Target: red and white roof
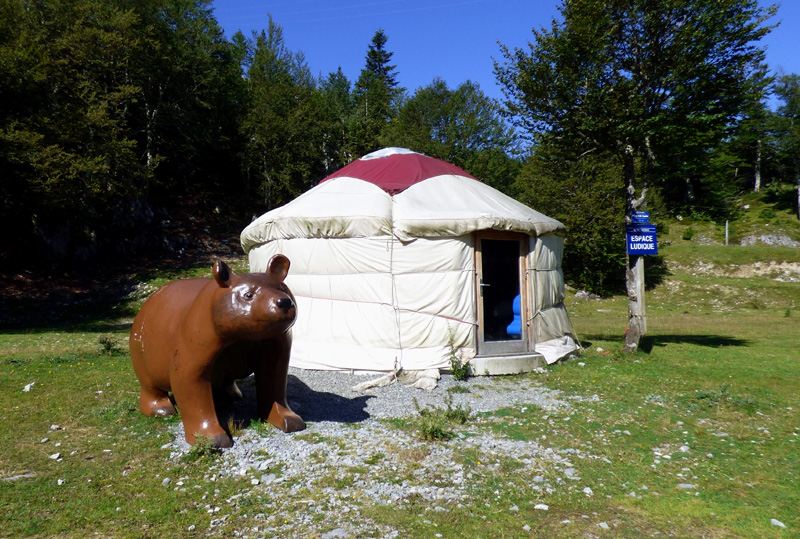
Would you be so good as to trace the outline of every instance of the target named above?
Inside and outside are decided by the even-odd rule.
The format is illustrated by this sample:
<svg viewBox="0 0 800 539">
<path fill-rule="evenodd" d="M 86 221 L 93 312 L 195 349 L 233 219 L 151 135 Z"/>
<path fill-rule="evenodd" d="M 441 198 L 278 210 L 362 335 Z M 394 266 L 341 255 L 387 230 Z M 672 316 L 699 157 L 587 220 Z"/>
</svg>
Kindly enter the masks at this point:
<svg viewBox="0 0 800 539">
<path fill-rule="evenodd" d="M 316 186 L 286 205 L 269 211 L 254 221 L 242 232 L 241 241 L 245 253 L 257 245 L 278 239 L 309 237 L 362 237 L 393 236 L 402 241 L 426 237 L 457 237 L 479 230 L 496 230 L 520 232 L 536 236 L 552 233 L 562 234 L 566 231 L 563 224 L 532 209 L 476 179 L 455 165 L 401 148 L 387 148 L 363 157 L 324 179 Z"/>
<path fill-rule="evenodd" d="M 359 179 L 373 184 L 381 188 L 390 195 L 396 195 L 413 185 L 431 178 L 444 175 L 453 175 L 480 181 L 453 164 L 402 148 L 390 147 L 369 154 L 344 167 L 323 179 L 320 183 L 339 178 L 346 177 Z"/>
</svg>

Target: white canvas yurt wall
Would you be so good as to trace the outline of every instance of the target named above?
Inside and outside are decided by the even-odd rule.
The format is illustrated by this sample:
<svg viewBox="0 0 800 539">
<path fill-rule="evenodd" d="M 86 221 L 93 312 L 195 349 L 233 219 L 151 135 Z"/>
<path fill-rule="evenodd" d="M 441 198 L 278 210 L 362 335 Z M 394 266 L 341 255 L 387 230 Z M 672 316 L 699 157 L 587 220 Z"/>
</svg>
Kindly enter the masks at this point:
<svg viewBox="0 0 800 539">
<path fill-rule="evenodd" d="M 578 348 L 563 304 L 564 283 L 560 265 L 565 230 L 562 224 L 535 211 L 475 179 L 452 165 L 401 149 L 386 149 L 358 160 L 289 203 L 264 214 L 242 232 L 241 241 L 253 272 L 264 271 L 268 260 L 276 253 L 283 253 L 292 261 L 287 283 L 297 299 L 298 315 L 293 331 L 292 367 L 366 371 L 416 370 L 448 367 L 451 350 L 468 360 L 479 354 L 475 244 L 475 232 L 491 230 L 523 233 L 529 237 L 527 260 L 533 351 L 551 363 Z"/>
</svg>

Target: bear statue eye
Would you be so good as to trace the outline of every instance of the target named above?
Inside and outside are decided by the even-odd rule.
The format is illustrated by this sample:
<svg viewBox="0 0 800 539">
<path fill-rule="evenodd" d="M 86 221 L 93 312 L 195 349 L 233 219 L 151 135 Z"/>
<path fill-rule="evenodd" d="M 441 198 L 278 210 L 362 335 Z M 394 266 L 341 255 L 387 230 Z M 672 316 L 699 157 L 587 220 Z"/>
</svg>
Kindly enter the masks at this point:
<svg viewBox="0 0 800 539">
<path fill-rule="evenodd" d="M 251 300 L 255 297 L 254 296 L 253 292 L 249 291 L 244 294 L 244 298 L 247 300 Z"/>
</svg>

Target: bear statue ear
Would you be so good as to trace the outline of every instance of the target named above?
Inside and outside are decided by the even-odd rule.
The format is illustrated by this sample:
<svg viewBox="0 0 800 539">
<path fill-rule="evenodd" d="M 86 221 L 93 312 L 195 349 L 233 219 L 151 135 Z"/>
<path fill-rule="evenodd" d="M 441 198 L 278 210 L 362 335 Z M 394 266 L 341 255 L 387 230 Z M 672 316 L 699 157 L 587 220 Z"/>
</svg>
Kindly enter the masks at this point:
<svg viewBox="0 0 800 539">
<path fill-rule="evenodd" d="M 213 274 L 215 280 L 221 288 L 226 288 L 230 286 L 230 281 L 231 277 L 234 273 L 224 261 L 220 260 L 216 260 L 213 267 Z"/>
<path fill-rule="evenodd" d="M 283 281 L 287 275 L 290 267 L 290 262 L 288 258 L 281 254 L 275 254 L 269 261 L 267 267 L 267 273 L 272 275 Z"/>
</svg>

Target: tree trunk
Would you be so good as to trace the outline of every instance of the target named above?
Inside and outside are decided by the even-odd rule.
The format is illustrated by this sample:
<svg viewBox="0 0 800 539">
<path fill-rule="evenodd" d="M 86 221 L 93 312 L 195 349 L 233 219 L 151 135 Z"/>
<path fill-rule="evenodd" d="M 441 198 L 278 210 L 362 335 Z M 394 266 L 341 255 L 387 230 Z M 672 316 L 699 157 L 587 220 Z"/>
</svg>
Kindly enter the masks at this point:
<svg viewBox="0 0 800 539">
<path fill-rule="evenodd" d="M 628 328 L 626 330 L 623 351 L 627 353 L 635 353 L 638 349 L 640 338 L 646 334 L 645 293 L 644 270 L 644 256 L 629 256 L 627 261 L 626 274 L 626 286 L 628 298 L 629 320 Z"/>
<path fill-rule="evenodd" d="M 762 152 L 761 147 L 761 140 L 757 140 L 756 149 L 756 157 L 754 179 L 754 192 L 760 192 L 761 186 L 761 156 Z"/>
<path fill-rule="evenodd" d="M 629 320 L 628 327 L 625 332 L 623 351 L 627 353 L 635 353 L 638 349 L 640 338 L 646 333 L 644 266 L 644 258 L 640 256 L 626 256 L 626 286 L 628 298 Z M 637 199 L 635 185 L 635 161 L 634 150 L 630 145 L 625 148 L 624 165 L 624 171 L 627 188 L 626 215 L 626 223 L 630 225 L 632 213 L 644 204 L 647 187 L 643 187 L 641 196 Z M 652 158 L 648 140 L 648 159 Z"/>
</svg>

